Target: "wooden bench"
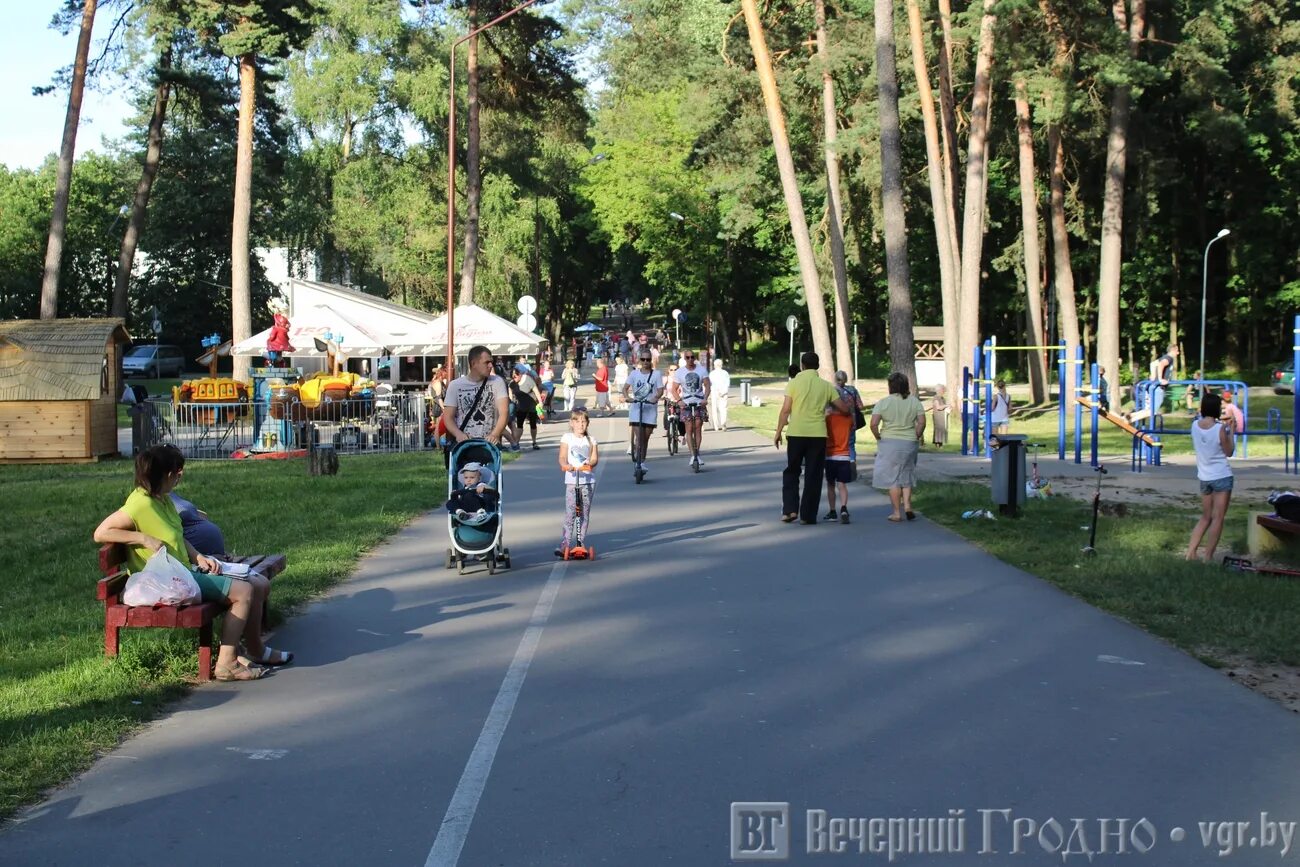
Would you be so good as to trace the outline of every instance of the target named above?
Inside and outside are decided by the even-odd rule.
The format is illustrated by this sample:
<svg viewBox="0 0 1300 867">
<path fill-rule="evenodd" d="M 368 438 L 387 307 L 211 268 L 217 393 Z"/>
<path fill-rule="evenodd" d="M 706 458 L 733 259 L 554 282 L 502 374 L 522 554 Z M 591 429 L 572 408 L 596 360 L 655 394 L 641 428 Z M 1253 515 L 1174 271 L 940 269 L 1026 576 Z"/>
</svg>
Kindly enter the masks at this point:
<svg viewBox="0 0 1300 867">
<path fill-rule="evenodd" d="M 1270 513 L 1251 511 L 1251 521 L 1248 526 L 1248 546 L 1251 556 L 1256 557 L 1283 549 L 1291 537 L 1300 536 L 1300 523 L 1281 519 Z"/>
<path fill-rule="evenodd" d="M 104 576 L 97 584 L 97 598 L 105 603 L 105 655 L 112 657 L 118 655 L 120 628 L 197 628 L 199 632 L 199 681 L 211 680 L 213 659 L 213 619 L 228 608 L 227 602 L 207 602 L 189 605 L 129 606 L 120 601 L 128 577 L 122 565 L 126 562 L 126 548 L 119 544 L 106 544 L 99 549 L 99 567 Z M 287 567 L 287 558 L 280 554 L 270 555 L 228 556 L 223 558 L 226 562 L 247 563 L 251 569 L 269 579 L 282 572 Z M 265 627 L 267 612 L 264 606 L 262 623 Z"/>
</svg>

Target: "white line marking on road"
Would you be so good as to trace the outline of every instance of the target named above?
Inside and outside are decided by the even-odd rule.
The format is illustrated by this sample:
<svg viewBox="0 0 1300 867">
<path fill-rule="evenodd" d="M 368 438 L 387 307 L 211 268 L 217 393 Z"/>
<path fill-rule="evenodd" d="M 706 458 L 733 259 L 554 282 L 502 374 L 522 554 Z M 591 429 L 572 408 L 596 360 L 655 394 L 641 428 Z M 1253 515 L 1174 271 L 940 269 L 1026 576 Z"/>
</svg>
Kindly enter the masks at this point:
<svg viewBox="0 0 1300 867">
<path fill-rule="evenodd" d="M 554 565 L 482 729 L 451 799 L 443 820 L 425 863 L 425 867 L 456 867 L 498 751 L 568 566 L 568 561 L 561 561 Z M 598 484 L 607 461 L 600 460 L 596 468 L 595 479 Z"/>
<path fill-rule="evenodd" d="M 426 867 L 454 867 L 457 863 L 499 748 L 568 565 L 567 561 L 556 563 L 536 605 L 529 623 L 453 795 L 433 845 L 425 863 Z"/>
</svg>

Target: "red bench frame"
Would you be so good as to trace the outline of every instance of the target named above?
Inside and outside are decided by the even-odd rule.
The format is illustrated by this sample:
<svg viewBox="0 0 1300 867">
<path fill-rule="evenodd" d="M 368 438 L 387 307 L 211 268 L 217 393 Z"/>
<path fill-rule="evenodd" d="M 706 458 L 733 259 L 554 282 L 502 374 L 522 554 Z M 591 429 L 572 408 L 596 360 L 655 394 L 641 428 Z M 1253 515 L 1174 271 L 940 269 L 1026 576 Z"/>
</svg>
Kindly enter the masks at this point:
<svg viewBox="0 0 1300 867">
<path fill-rule="evenodd" d="M 122 567 L 126 560 L 126 550 L 121 544 L 105 544 L 98 550 L 99 567 L 104 576 L 97 584 L 97 598 L 105 604 L 105 656 L 118 656 L 121 628 L 197 628 L 199 632 L 199 681 L 208 681 L 212 678 L 213 620 L 229 606 L 223 602 L 209 602 L 179 606 L 170 605 L 132 606 L 122 603 L 121 598 L 128 575 Z M 250 568 L 269 579 L 282 572 L 287 566 L 286 555 L 224 556 L 227 562 L 247 563 Z M 263 622 L 265 626 L 267 611 L 263 608 Z"/>
</svg>

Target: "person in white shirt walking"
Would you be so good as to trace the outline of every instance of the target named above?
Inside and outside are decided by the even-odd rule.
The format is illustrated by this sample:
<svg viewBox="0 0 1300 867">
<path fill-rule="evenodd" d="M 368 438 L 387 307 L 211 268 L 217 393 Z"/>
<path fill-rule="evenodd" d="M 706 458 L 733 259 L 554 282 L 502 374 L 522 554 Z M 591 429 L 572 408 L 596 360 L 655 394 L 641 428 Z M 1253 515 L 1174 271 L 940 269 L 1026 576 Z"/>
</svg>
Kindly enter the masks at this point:
<svg viewBox="0 0 1300 867">
<path fill-rule="evenodd" d="M 716 431 L 727 431 L 727 416 L 729 400 L 729 391 L 731 379 L 729 372 L 725 370 L 721 359 L 714 359 L 713 364 L 713 370 L 708 374 L 709 388 L 709 412 L 712 428 Z"/>
</svg>

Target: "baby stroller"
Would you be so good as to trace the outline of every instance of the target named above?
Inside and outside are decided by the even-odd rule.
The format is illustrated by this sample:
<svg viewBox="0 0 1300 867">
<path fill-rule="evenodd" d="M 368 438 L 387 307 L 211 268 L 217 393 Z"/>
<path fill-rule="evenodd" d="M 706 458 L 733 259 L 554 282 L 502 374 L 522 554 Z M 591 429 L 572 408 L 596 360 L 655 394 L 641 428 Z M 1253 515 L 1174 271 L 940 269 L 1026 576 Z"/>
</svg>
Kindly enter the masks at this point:
<svg viewBox="0 0 1300 867">
<path fill-rule="evenodd" d="M 486 440 L 469 439 L 454 446 L 449 456 L 448 497 L 461 488 L 460 470 L 473 461 L 481 465 L 481 482 L 496 489 L 498 496 L 496 509 L 484 516 L 471 516 L 462 520 L 453 513 L 448 512 L 448 527 L 450 546 L 446 553 L 445 568 L 456 566 L 459 574 L 464 574 L 466 561 L 477 559 L 486 563 L 489 574 L 495 574 L 498 567 L 511 568 L 510 552 L 503 544 L 503 509 L 504 497 L 500 450 Z"/>
</svg>

